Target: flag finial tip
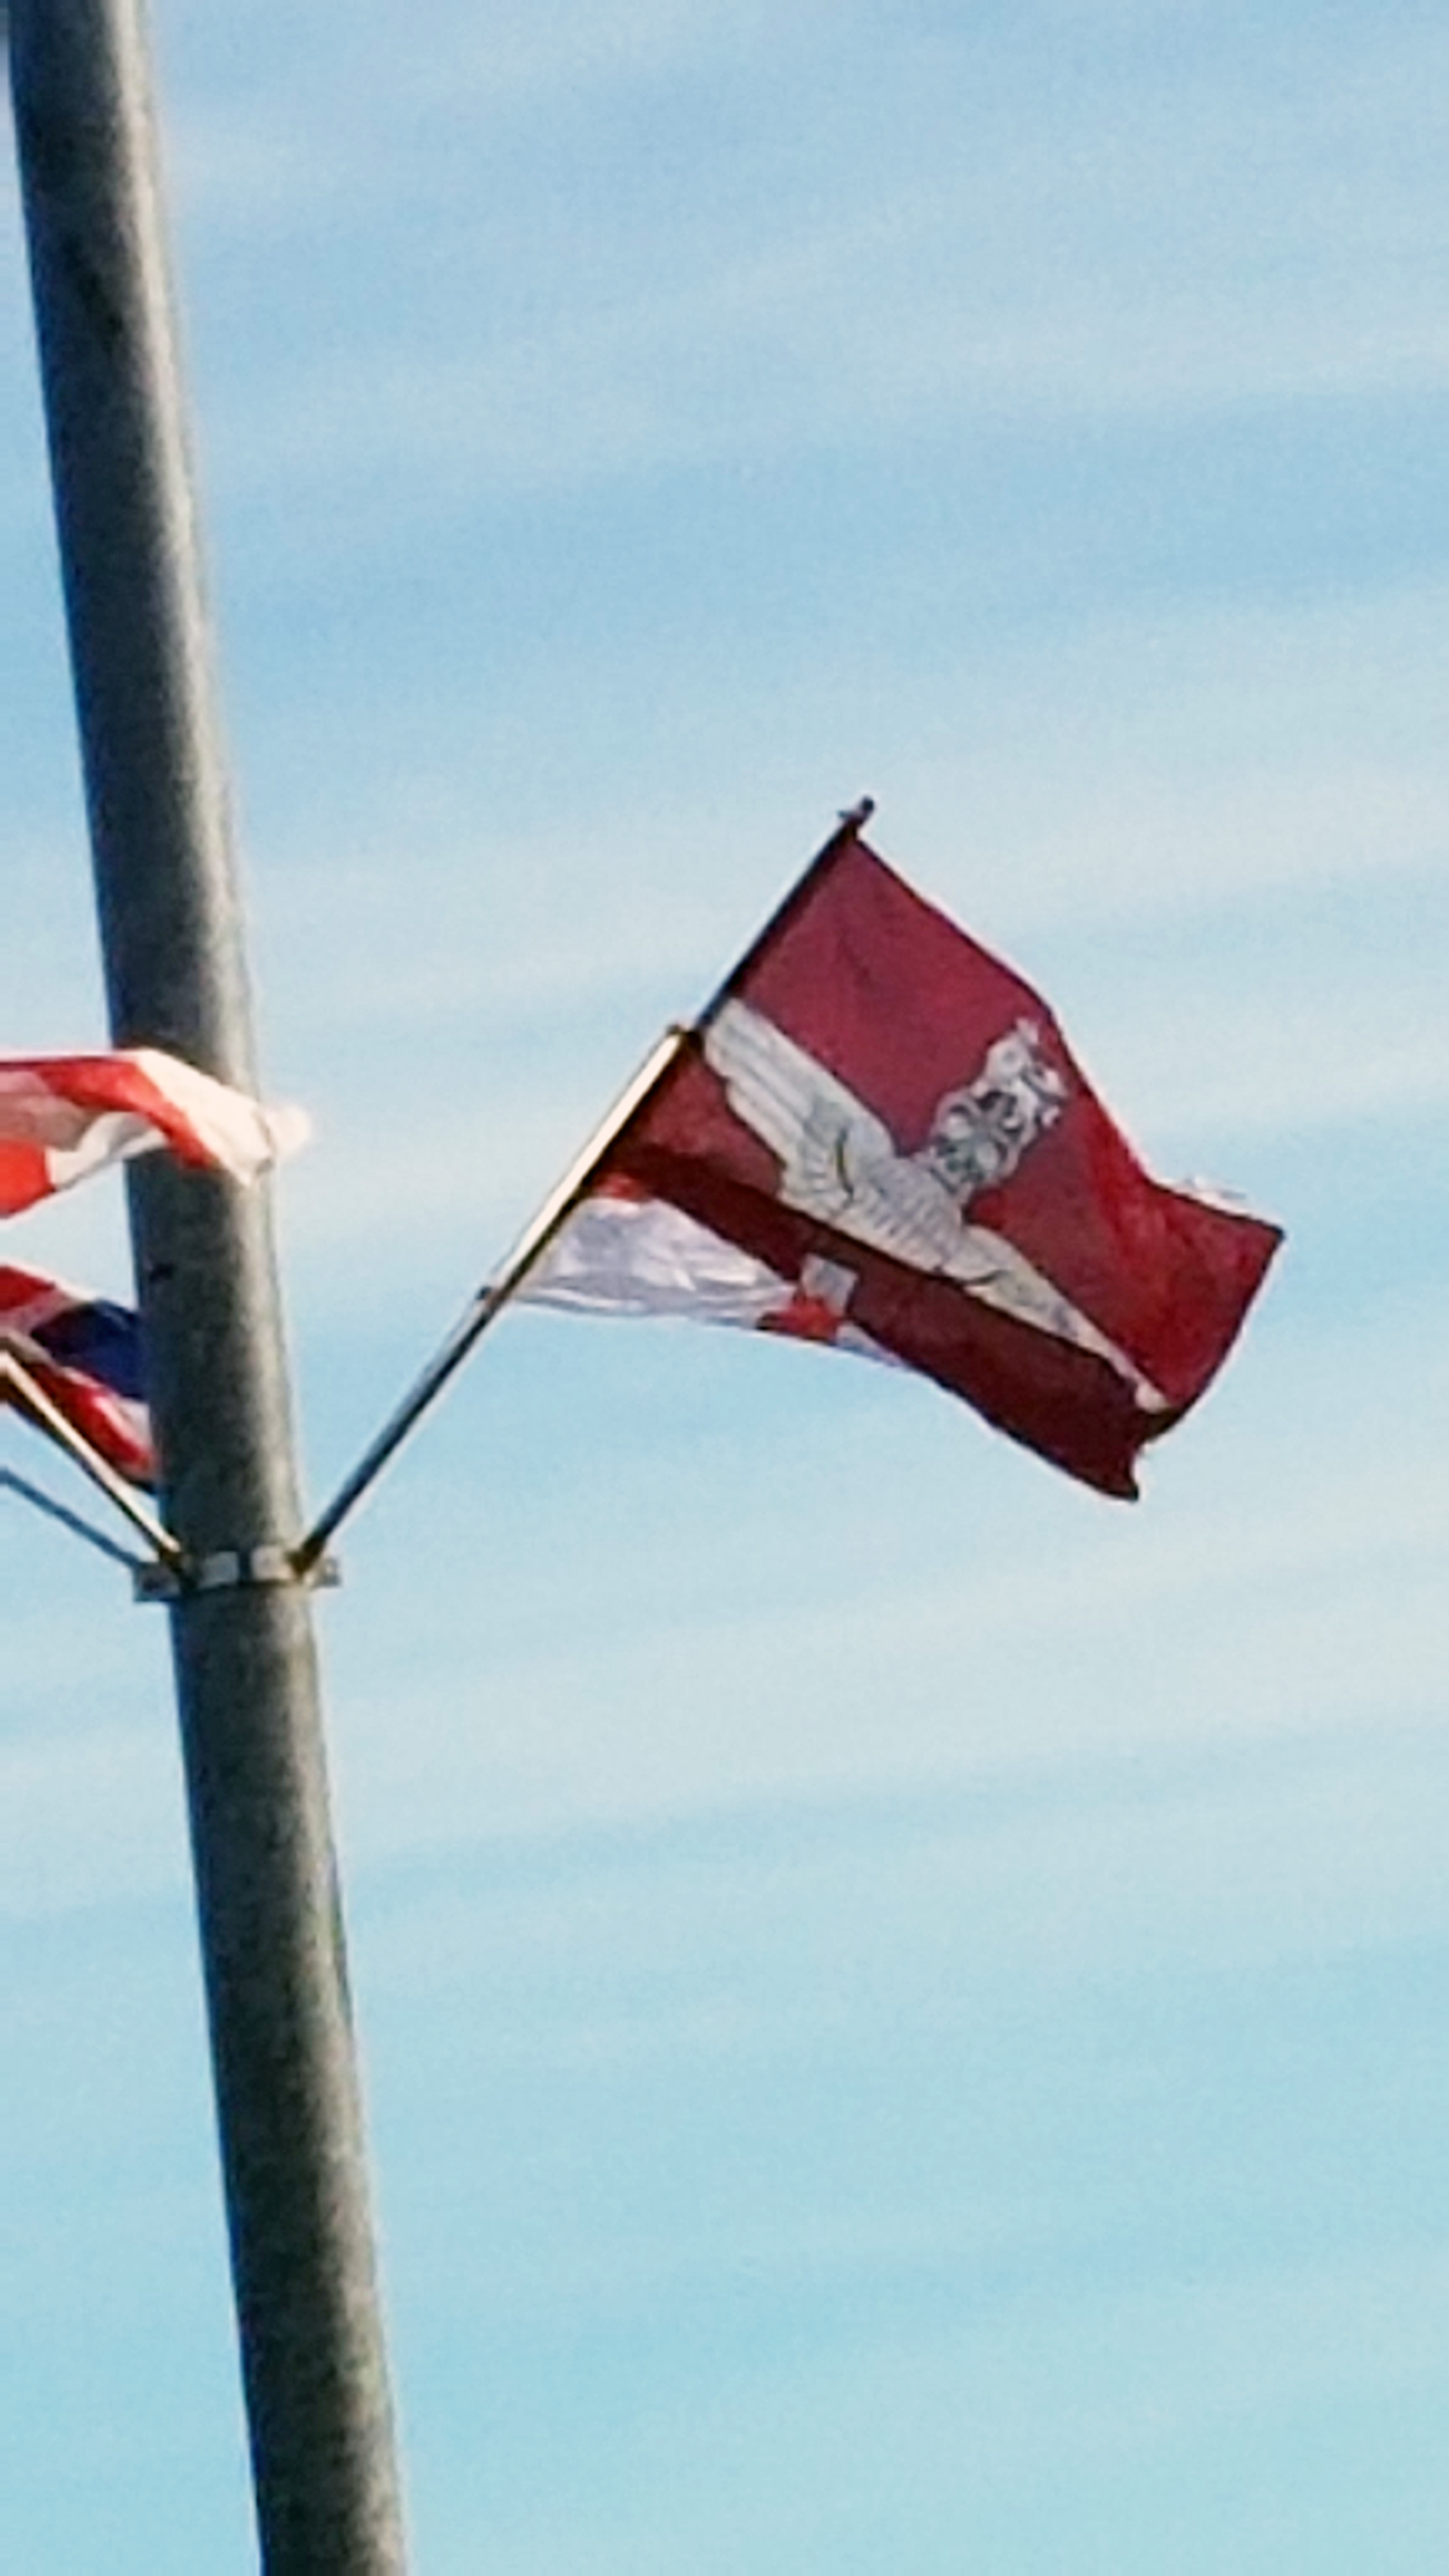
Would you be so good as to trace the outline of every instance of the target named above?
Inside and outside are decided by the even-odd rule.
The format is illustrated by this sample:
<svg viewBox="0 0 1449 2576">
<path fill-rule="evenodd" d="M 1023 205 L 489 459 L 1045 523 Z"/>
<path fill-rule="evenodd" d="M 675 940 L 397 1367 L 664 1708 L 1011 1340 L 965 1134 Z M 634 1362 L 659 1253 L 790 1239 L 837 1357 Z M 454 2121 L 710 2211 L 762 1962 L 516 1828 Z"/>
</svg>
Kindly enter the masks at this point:
<svg viewBox="0 0 1449 2576">
<path fill-rule="evenodd" d="M 841 812 L 839 819 L 842 827 L 859 830 L 868 822 L 876 809 L 875 799 L 869 795 L 863 795 L 854 806 Z"/>
</svg>

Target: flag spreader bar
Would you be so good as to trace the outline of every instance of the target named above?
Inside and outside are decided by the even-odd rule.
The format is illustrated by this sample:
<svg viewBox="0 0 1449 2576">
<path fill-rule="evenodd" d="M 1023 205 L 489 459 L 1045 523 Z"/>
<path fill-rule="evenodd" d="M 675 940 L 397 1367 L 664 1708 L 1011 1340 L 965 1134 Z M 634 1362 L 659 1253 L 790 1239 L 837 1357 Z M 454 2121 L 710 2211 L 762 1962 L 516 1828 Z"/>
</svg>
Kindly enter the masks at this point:
<svg viewBox="0 0 1449 2576">
<path fill-rule="evenodd" d="M 455 1325 L 291 1556 L 296 1575 L 307 1578 L 343 1520 L 347 1518 L 491 1324 L 520 1288 L 588 1191 L 606 1154 L 698 1033 L 694 1024 L 673 1024 L 663 1034 L 525 1228 L 498 1272 L 475 1293 Z"/>
</svg>

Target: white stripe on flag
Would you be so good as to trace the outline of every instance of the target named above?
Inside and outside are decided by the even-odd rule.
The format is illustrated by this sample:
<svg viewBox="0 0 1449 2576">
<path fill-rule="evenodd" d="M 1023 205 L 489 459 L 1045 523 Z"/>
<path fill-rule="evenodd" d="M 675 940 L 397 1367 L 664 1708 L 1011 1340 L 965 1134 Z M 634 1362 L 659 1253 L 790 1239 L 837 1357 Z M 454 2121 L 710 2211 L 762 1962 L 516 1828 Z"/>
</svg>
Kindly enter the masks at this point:
<svg viewBox="0 0 1449 2576">
<path fill-rule="evenodd" d="M 752 1329 L 817 1341 L 894 1364 L 894 1356 L 846 1319 L 853 1274 L 830 1263 L 808 1261 L 802 1279 L 793 1283 L 665 1201 L 607 1192 L 586 1199 L 570 1218 L 518 1293 L 519 1301 L 581 1314 L 679 1319 Z"/>
</svg>

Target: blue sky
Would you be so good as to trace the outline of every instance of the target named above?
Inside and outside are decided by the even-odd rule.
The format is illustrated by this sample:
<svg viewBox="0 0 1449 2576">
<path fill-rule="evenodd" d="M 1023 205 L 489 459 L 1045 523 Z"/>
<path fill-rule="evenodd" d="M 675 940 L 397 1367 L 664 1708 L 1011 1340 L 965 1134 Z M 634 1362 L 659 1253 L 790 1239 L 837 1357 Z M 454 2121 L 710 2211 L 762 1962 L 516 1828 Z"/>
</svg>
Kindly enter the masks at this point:
<svg viewBox="0 0 1449 2576">
<path fill-rule="evenodd" d="M 691 0 L 394 10 L 155 0 L 180 283 L 268 1087 L 312 1107 L 318 1139 L 278 1188 L 308 1487 L 319 1500 L 659 1028 L 703 995 L 846 803 L 870 790 L 882 853 L 1038 983 L 1154 1168 L 1231 1182 L 1290 1235 L 1240 1352 L 1126 1511 L 1068 1485 L 926 1386 L 739 1336 L 510 1317 L 346 1540 L 346 1588 L 321 1606 L 334 1772 L 410 2516 L 427 2576 L 962 2576 L 1421 2576 L 1448 2551 L 1444 1502 L 1446 623 L 1444 20 L 1427 7 Z M 0 2563 L 35 2576 L 226 2576 L 254 2564 L 162 1624 L 103 1561 L 2 1494 Z M 103 1029 L 14 182 L 0 207 L 0 736 L 11 935 L 0 954 L 6 1046 L 90 1043 Z M 121 1194 L 102 1184 L 12 1225 L 6 1255 L 125 1290 Z M 51 1474 L 18 1428 L 9 1463 Z"/>
</svg>

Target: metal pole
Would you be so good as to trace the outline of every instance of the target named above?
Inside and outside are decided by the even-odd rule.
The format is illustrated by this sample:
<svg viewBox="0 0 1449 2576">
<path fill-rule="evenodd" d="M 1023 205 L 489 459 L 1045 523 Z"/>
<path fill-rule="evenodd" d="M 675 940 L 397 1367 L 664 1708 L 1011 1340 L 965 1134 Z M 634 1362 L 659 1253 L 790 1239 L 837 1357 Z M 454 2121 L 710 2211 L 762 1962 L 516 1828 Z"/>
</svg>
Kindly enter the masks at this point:
<svg viewBox="0 0 1449 2576">
<path fill-rule="evenodd" d="M 758 956 L 779 934 L 876 810 L 868 795 L 839 816 L 838 827 L 788 891 L 694 1021 L 668 1028 L 518 1239 L 500 1270 L 476 1292 L 440 1347 L 395 1408 L 293 1554 L 294 1568 L 306 1575 L 323 1562 L 324 1550 L 487 1330 L 520 1288 L 591 1186 L 609 1152 L 691 1044 L 703 1034 Z"/>
<path fill-rule="evenodd" d="M 693 1030 L 675 1025 L 667 1030 L 521 1234 L 499 1271 L 477 1291 L 445 1339 L 292 1555 L 295 1569 L 305 1577 L 322 1564 L 328 1543 L 468 1356 L 483 1333 L 520 1289 L 587 1191 L 607 1153 L 691 1041 Z"/>
<path fill-rule="evenodd" d="M 263 2566 L 281 2576 L 396 2576 L 405 2563 L 332 1842 L 309 1597 L 289 1563 L 300 1525 L 267 1198 L 156 1156 L 133 1168 L 130 1209 L 167 1521 L 191 1560 L 235 1565 L 236 1581 L 180 1589 L 170 1613 L 226 2197 Z M 166 1046 L 218 1077 L 253 1088 L 246 966 L 212 690 L 159 193 L 141 0 L 9 0 L 10 50 L 16 125 L 113 1040 Z"/>
</svg>

